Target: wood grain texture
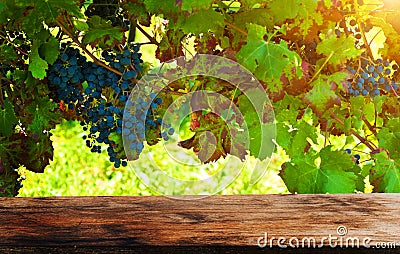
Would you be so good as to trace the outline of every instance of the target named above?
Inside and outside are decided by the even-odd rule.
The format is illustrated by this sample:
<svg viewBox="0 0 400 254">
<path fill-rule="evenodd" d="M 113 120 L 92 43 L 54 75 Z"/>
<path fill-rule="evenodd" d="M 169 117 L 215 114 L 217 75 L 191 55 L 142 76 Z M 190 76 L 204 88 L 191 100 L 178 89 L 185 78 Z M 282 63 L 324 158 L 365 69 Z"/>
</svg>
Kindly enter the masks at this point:
<svg viewBox="0 0 400 254">
<path fill-rule="evenodd" d="M 357 237 L 362 240 L 367 237 L 371 238 L 371 246 L 378 242 L 394 242 L 400 245 L 400 194 L 355 194 L 353 195 L 256 195 L 214 196 L 193 200 L 182 200 L 163 197 L 63 197 L 41 198 L 0 198 L 0 252 L 26 253 L 34 249 L 47 248 L 47 252 L 71 252 L 79 250 L 83 252 L 94 249 L 96 253 L 107 252 L 138 250 L 148 253 L 194 253 L 193 248 L 199 248 L 205 251 L 197 253 L 240 253 L 239 249 L 270 252 L 269 248 L 261 249 L 257 247 L 257 239 L 267 232 L 269 239 L 281 237 L 302 239 L 306 237 L 314 237 L 318 244 L 322 238 L 330 235 L 338 237 L 337 226 L 345 226 L 349 232 L 342 238 Z M 386 249 L 385 254 L 394 251 Z M 326 240 L 324 245 L 330 249 Z M 273 245 L 277 246 L 277 241 L 273 241 Z"/>
</svg>

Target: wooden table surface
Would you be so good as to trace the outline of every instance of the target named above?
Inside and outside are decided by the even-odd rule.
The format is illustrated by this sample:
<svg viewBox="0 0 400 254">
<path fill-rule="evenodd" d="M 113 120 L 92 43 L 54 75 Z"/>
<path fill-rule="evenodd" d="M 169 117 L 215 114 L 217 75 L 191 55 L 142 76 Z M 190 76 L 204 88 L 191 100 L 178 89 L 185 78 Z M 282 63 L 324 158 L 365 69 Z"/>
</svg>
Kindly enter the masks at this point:
<svg viewBox="0 0 400 254">
<path fill-rule="evenodd" d="M 306 251 L 292 246 L 312 243 L 314 239 L 319 253 L 345 252 L 347 248 L 331 248 L 330 244 L 346 247 L 346 241 L 349 246 L 357 239 L 362 253 L 376 253 L 378 244 L 387 244 L 385 250 L 379 249 L 383 253 L 398 253 L 400 242 L 400 194 L 353 194 L 349 195 L 256 195 L 212 196 L 186 200 L 164 197 L 73 197 L 25 198 L 0 198 L 0 253 L 89 253 L 121 252 L 126 253 L 279 253 L 289 250 L 291 254 Z M 390 248 L 393 243 L 397 244 L 397 249 Z M 365 249 L 364 242 L 370 247 Z"/>
</svg>

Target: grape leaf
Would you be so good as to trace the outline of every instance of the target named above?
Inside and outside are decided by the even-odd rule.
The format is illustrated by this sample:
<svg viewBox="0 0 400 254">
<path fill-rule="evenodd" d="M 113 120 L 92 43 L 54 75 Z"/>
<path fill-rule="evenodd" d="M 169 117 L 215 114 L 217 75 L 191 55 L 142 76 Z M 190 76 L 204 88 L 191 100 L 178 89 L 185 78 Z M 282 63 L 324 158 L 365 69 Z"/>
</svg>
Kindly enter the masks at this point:
<svg viewBox="0 0 400 254">
<path fill-rule="evenodd" d="M 265 91 L 256 88 L 252 88 L 247 90 L 245 94 L 240 95 L 238 99 L 238 105 L 240 112 L 243 116 L 247 126 L 250 144 L 249 145 L 250 155 L 261 160 L 265 160 L 266 158 L 270 157 L 275 147 L 273 141 L 276 136 L 276 129 L 274 119 L 267 119 L 273 117 L 273 112 L 269 112 L 265 106 L 269 104 L 265 95 Z"/>
<path fill-rule="evenodd" d="M 317 80 L 316 80 L 311 84 L 313 87 L 309 92 L 305 94 L 305 98 L 313 107 L 316 112 L 324 112 L 328 108 L 332 107 L 332 105 L 337 101 L 338 97 L 336 93 L 337 88 L 342 86 L 341 84 L 343 80 L 347 77 L 347 74 L 342 72 L 337 72 L 329 76 L 324 75 L 320 75 Z"/>
<path fill-rule="evenodd" d="M 48 40 L 48 41 L 42 44 L 39 49 L 39 52 L 41 56 L 44 56 L 44 58 L 49 64 L 53 64 L 56 60 L 58 58 L 59 52 L 59 42 L 55 37 L 51 36 Z"/>
<path fill-rule="evenodd" d="M 258 0 L 241 0 L 240 3 L 241 3 L 241 7 L 239 8 L 246 10 L 255 8 L 256 7 L 254 6 L 261 7 L 267 4 L 267 1 L 263 2 L 261 2 Z"/>
<path fill-rule="evenodd" d="M 322 14 L 316 11 L 318 3 L 318 1 L 312 0 L 300 0 L 299 6 L 298 15 L 294 20 L 292 24 L 293 27 L 299 27 L 300 33 L 302 35 L 306 36 L 314 25 L 319 25 L 323 24 L 323 19 Z"/>
<path fill-rule="evenodd" d="M 211 2 L 212 4 L 213 0 L 183 0 L 181 8 L 181 10 L 186 11 L 190 11 L 190 12 L 203 9 L 209 9 L 211 6 Z"/>
<path fill-rule="evenodd" d="M 381 192 L 385 192 L 389 193 L 400 192 L 400 166 L 399 162 L 388 157 L 388 156 L 385 152 L 381 152 L 372 156 L 375 158 L 375 164 L 371 171 L 370 178 L 371 176 L 371 182 L 374 187 L 374 191 Z"/>
<path fill-rule="evenodd" d="M 292 136 L 291 140 L 291 144 L 287 149 L 287 153 L 290 157 L 301 156 L 305 153 L 305 149 L 309 144 L 306 138 L 310 138 L 314 143 L 317 143 L 317 131 L 316 127 L 304 121 L 297 121 L 299 122 L 293 124 L 295 129 L 291 131 Z"/>
<path fill-rule="evenodd" d="M 89 27 L 87 23 L 83 21 L 77 20 L 73 20 L 73 24 L 76 30 L 77 29 L 79 31 L 85 31 L 89 30 Z"/>
<path fill-rule="evenodd" d="M 266 31 L 264 27 L 254 24 L 248 24 L 248 31 L 247 44 L 240 49 L 236 56 L 240 64 L 241 64 L 254 73 L 257 78 L 264 81 L 268 81 L 272 79 L 279 80 L 282 74 L 282 72 L 290 66 L 299 67 L 301 60 L 298 54 L 288 49 L 287 43 L 283 40 L 278 44 L 263 39 L 266 34 Z"/>
<path fill-rule="evenodd" d="M 90 29 L 86 32 L 83 38 L 83 44 L 85 45 L 94 43 L 95 44 L 101 40 L 107 45 L 110 46 L 115 43 L 122 41 L 124 32 L 123 34 L 120 27 L 113 27 L 110 23 L 103 20 L 98 16 L 95 15 L 89 19 L 88 24 Z"/>
<path fill-rule="evenodd" d="M 27 169 L 33 172 L 38 173 L 43 173 L 45 168 L 49 163 L 50 159 L 53 158 L 53 154 L 54 148 L 53 150 L 52 142 L 48 134 L 41 132 L 34 134 L 30 139 L 26 138 L 24 141 L 25 152 L 22 155 L 20 159 L 20 164 L 25 165 Z"/>
<path fill-rule="evenodd" d="M 60 15 L 62 10 L 65 10 L 67 13 L 76 17 L 83 18 L 83 15 L 80 10 L 79 6 L 75 0 L 45 0 L 47 1 L 39 0 L 20 0 L 16 1 L 16 5 L 22 9 L 23 13 L 23 18 L 21 23 L 24 28 L 24 31 L 32 38 L 36 38 L 35 34 L 42 30 L 43 30 L 43 21 L 47 24 L 51 24 L 55 22 L 56 18 Z"/>
<path fill-rule="evenodd" d="M 386 125 L 380 130 L 377 136 L 379 141 L 379 146 L 388 150 L 392 159 L 400 159 L 400 120 L 399 118 L 395 118 L 388 121 Z"/>
<path fill-rule="evenodd" d="M 263 124 L 259 125 L 252 126 L 247 130 L 249 131 L 250 145 L 249 149 L 252 156 L 261 160 L 264 160 L 271 156 L 273 152 L 275 147 L 273 141 L 276 136 L 276 131 L 275 124 Z"/>
<path fill-rule="evenodd" d="M 156 13 L 154 14 L 162 13 L 166 13 L 166 14 L 170 13 L 174 13 L 178 11 L 180 9 L 175 6 L 175 0 L 165 0 L 161 1 L 157 0 L 145 0 L 144 2 L 147 10 L 151 13 Z"/>
<path fill-rule="evenodd" d="M 0 133 L 4 135 L 6 137 L 10 137 L 13 131 L 15 126 L 18 122 L 18 120 L 15 114 L 13 105 L 12 104 L 9 100 L 5 100 L 4 103 L 4 109 L 0 111 Z"/>
<path fill-rule="evenodd" d="M 222 31 L 224 26 L 224 19 L 222 15 L 212 10 L 202 10 L 186 18 L 181 19 L 182 24 L 177 26 L 182 28 L 183 31 L 188 34 L 192 33 L 196 34 L 205 33 L 209 31 L 213 31 L 215 32 Z"/>
<path fill-rule="evenodd" d="M 48 69 L 48 65 L 46 61 L 42 59 L 39 55 L 38 48 L 39 50 L 40 42 L 37 40 L 35 40 L 31 49 L 31 51 L 29 55 L 29 65 L 28 70 L 31 71 L 33 77 L 40 79 L 42 79 L 47 76 L 46 75 L 46 70 Z"/>
<path fill-rule="evenodd" d="M 53 112 L 56 107 L 57 109 L 57 104 L 50 101 L 51 100 L 47 97 L 38 98 L 30 105 L 25 108 L 27 112 L 33 115 L 33 119 L 32 123 L 28 126 L 28 130 L 35 132 L 43 132 L 43 130 L 51 129 L 51 122 L 55 122 L 60 115 Z"/>
<path fill-rule="evenodd" d="M 324 39 L 318 44 L 316 49 L 318 54 L 323 54 L 327 57 L 331 55 L 328 62 L 334 65 L 338 65 L 345 64 L 347 60 L 355 59 L 361 56 L 363 50 L 360 50 L 354 47 L 355 40 L 351 37 L 343 37 L 337 38 L 333 34 L 329 37 Z"/>
<path fill-rule="evenodd" d="M 17 59 L 17 55 L 14 50 L 14 47 L 11 45 L 4 44 L 0 46 L 0 59 L 2 62 L 6 62 L 8 59 L 8 61 Z"/>
<path fill-rule="evenodd" d="M 267 27 L 267 28 L 272 29 L 274 25 L 274 21 L 273 18 L 268 9 L 260 8 L 255 8 L 257 9 L 252 9 L 244 11 L 239 12 L 233 16 L 234 20 L 233 23 L 237 26 L 244 30 L 246 29 L 248 24 L 251 23 L 256 24 Z"/>
<path fill-rule="evenodd" d="M 331 145 L 322 149 L 319 154 L 313 153 L 308 153 L 302 156 L 298 156 L 283 164 L 280 174 L 290 192 L 295 193 L 351 193 L 355 191 L 358 178 L 356 174 L 348 169 L 353 169 L 355 164 L 350 156 L 341 151 L 331 151 Z M 320 164 L 318 166 L 318 160 L 320 160 Z M 336 158 L 342 158 L 339 160 Z"/>
<path fill-rule="evenodd" d="M 275 24 L 276 23 L 281 23 L 281 22 L 286 20 L 287 19 L 292 19 L 296 17 L 298 13 L 299 9 L 299 0 L 288 0 L 284 1 L 280 0 L 274 0 L 268 5 L 269 9 L 269 14 L 270 12 L 274 19 Z"/>
</svg>

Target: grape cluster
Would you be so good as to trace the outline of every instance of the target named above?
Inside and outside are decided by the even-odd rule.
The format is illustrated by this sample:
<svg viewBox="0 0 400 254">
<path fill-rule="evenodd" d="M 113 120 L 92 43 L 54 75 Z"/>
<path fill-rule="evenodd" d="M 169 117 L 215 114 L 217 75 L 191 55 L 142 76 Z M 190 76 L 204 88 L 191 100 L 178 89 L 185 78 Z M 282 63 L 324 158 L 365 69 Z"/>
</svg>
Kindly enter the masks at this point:
<svg viewBox="0 0 400 254">
<path fill-rule="evenodd" d="M 74 111 L 81 121 L 81 125 L 88 134 L 83 136 L 87 146 L 95 153 L 102 153 L 102 144 L 107 146 L 107 152 L 111 161 L 116 168 L 127 165 L 121 144 L 116 136 L 125 135 L 130 142 L 129 146 L 138 156 L 144 148 L 145 130 L 158 128 L 163 123 L 157 112 L 157 107 L 162 103 L 162 99 L 153 94 L 149 97 L 154 101 L 148 103 L 143 100 L 135 102 L 136 111 L 127 117 L 126 128 L 122 128 L 123 109 L 128 101 L 130 91 L 136 86 L 136 82 L 142 69 L 140 48 L 137 44 L 130 49 L 126 49 L 116 54 L 111 52 L 103 51 L 101 55 L 111 68 L 122 73 L 122 77 L 111 70 L 89 61 L 81 55 L 78 49 L 67 47 L 53 65 L 49 67 L 48 82 L 52 97 L 55 101 L 64 103 L 70 111 Z M 165 139 L 165 134 L 161 133 L 161 137 Z"/>
<path fill-rule="evenodd" d="M 166 142 L 169 138 L 168 134 L 169 135 L 173 135 L 174 131 L 170 124 L 163 123 L 161 116 L 157 113 L 157 108 L 162 102 L 162 98 L 156 97 L 156 93 L 149 93 L 149 99 L 141 99 L 147 96 L 139 96 L 135 97 L 134 105 L 130 100 L 127 105 L 127 111 L 125 115 L 125 118 L 123 131 L 124 139 L 128 146 L 130 151 L 129 158 L 132 159 L 137 159 L 139 155 L 142 151 L 144 147 L 143 144 L 145 137 L 146 131 L 162 126 L 169 130 L 161 132 L 161 136 Z"/>
<path fill-rule="evenodd" d="M 85 11 L 85 15 L 89 17 L 91 17 L 95 15 L 99 16 L 102 18 L 111 22 L 113 26 L 118 26 L 125 27 L 129 26 L 129 20 L 124 19 L 124 17 L 119 6 L 119 0 L 93 0 L 93 3 L 89 5 L 88 9 Z"/>
<path fill-rule="evenodd" d="M 111 160 L 116 168 L 127 165 L 126 161 L 122 160 L 115 150 L 118 146 L 115 140 L 111 138 L 111 133 L 122 134 L 122 109 L 128 98 L 129 92 L 136 84 L 130 80 L 137 77 L 137 73 L 141 71 L 141 63 L 139 50 L 139 46 L 133 46 L 133 52 L 127 49 L 118 54 L 114 54 L 103 52 L 103 56 L 110 66 L 123 73 L 122 79 L 114 72 L 92 62 L 87 61 L 86 57 L 82 56 L 77 48 L 67 47 L 52 66 L 49 69 L 48 80 L 52 98 L 58 102 L 62 102 L 67 105 L 68 110 L 74 110 L 80 118 L 84 131 L 88 131 L 88 134 L 83 136 L 86 141 L 86 145 L 94 152 L 101 153 L 101 144 L 108 145 L 107 150 Z"/>
<path fill-rule="evenodd" d="M 392 92 L 396 93 L 399 88 L 398 84 L 392 78 L 392 71 L 398 69 L 398 66 L 396 64 L 392 64 L 387 60 L 378 59 L 374 62 L 370 62 L 364 58 L 359 62 L 361 63 L 358 71 L 350 66 L 346 66 L 347 70 L 355 76 L 347 82 L 347 90 L 350 95 L 356 96 L 360 95 L 373 97 L 379 95 L 383 92 L 384 93 Z"/>
<path fill-rule="evenodd" d="M 362 38 L 361 27 L 363 32 L 368 32 L 373 28 L 372 24 L 368 21 L 364 23 L 365 22 L 361 22 L 359 23 L 354 19 L 350 19 L 347 23 L 346 20 L 344 20 L 340 21 L 337 26 L 335 30 L 335 33 L 337 38 L 341 37 L 342 34 L 345 34 L 348 38 L 348 36 L 352 36 L 356 39 L 355 40 L 354 46 L 359 49 L 365 47 L 364 42 Z"/>
</svg>

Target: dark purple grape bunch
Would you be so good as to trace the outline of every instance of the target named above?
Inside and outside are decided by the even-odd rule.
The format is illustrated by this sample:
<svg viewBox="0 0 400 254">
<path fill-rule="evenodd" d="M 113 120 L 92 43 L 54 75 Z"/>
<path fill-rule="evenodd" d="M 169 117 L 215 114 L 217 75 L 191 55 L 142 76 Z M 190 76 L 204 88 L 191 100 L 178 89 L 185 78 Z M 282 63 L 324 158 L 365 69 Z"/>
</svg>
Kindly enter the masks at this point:
<svg viewBox="0 0 400 254">
<path fill-rule="evenodd" d="M 162 121 L 162 117 L 159 113 L 157 109 L 163 102 L 162 98 L 158 97 L 155 93 L 151 92 L 148 96 L 143 94 L 139 96 L 137 93 L 135 99 L 131 98 L 126 105 L 124 117 L 123 136 L 124 142 L 129 149 L 127 156 L 129 160 L 134 160 L 138 159 L 144 147 L 144 142 L 146 139 L 146 132 L 153 130 L 153 131 L 162 127 L 167 130 L 160 133 L 161 138 L 168 142 L 169 136 L 174 134 L 174 130 L 171 125 Z"/>
<path fill-rule="evenodd" d="M 90 149 L 92 153 L 102 153 L 102 147 L 105 146 L 111 162 L 113 162 L 115 167 L 126 166 L 127 162 L 124 158 L 122 146 L 115 141 L 115 135 L 122 135 L 122 126 L 123 110 L 128 99 L 130 92 L 136 85 L 136 81 L 139 77 L 142 70 L 142 63 L 140 49 L 138 45 L 133 45 L 131 49 L 126 49 L 116 54 L 112 52 L 102 51 L 102 57 L 110 67 L 122 73 L 122 77 L 111 70 L 87 60 L 78 49 L 66 46 L 54 64 L 49 67 L 48 84 L 51 92 L 50 96 L 57 102 L 63 101 L 69 110 L 73 110 L 81 121 L 82 129 L 88 133 L 82 137 Z"/>
<path fill-rule="evenodd" d="M 392 92 L 396 95 L 399 88 L 399 84 L 393 80 L 393 72 L 398 69 L 397 64 L 392 63 L 388 60 L 377 59 L 376 61 L 372 62 L 367 60 L 363 58 L 360 62 L 359 69 L 357 65 L 357 70 L 349 65 L 346 66 L 346 68 L 350 73 L 354 75 L 352 79 L 347 82 L 347 90 L 349 95 L 355 96 L 359 96 L 359 95 L 372 97 L 383 94 Z"/>
</svg>

